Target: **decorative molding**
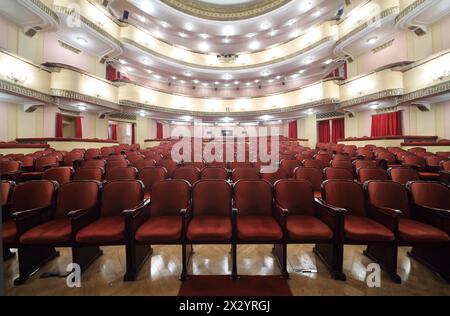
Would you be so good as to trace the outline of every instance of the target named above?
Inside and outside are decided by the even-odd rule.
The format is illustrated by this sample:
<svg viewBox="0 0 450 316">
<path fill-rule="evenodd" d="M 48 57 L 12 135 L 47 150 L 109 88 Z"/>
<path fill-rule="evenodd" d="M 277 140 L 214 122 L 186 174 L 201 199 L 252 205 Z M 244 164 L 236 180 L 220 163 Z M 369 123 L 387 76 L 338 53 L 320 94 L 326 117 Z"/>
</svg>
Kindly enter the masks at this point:
<svg viewBox="0 0 450 316">
<path fill-rule="evenodd" d="M 196 0 L 160 0 L 165 4 L 175 9 L 196 17 L 206 19 L 221 21 L 233 21 L 247 19 L 268 13 L 290 2 L 292 0 L 255 0 L 245 4 L 228 5 L 224 4 L 221 5 L 211 4 Z"/>
<path fill-rule="evenodd" d="M 417 0 L 408 6 L 403 10 L 402 10 L 396 18 L 395 21 L 396 24 L 401 20 L 404 18 L 421 5 L 427 2 L 429 0 Z"/>
<path fill-rule="evenodd" d="M 52 96 L 60 98 L 70 99 L 97 105 L 104 107 L 110 108 L 116 110 L 120 109 L 119 108 L 118 104 L 109 101 L 79 93 L 74 91 L 58 89 L 50 89 L 50 92 Z M 59 100 L 56 101 L 59 103 Z"/>
<path fill-rule="evenodd" d="M 372 53 L 374 54 L 379 52 L 393 45 L 393 44 L 395 40 L 396 39 L 393 39 L 389 41 L 373 49 L 372 48 Z"/>
<path fill-rule="evenodd" d="M 127 44 L 132 45 L 141 50 L 145 52 L 166 60 L 189 67 L 206 69 L 213 70 L 231 71 L 232 70 L 246 70 L 253 68 L 264 67 L 269 65 L 273 66 L 275 64 L 295 57 L 301 55 L 318 47 L 326 43 L 335 39 L 335 36 L 328 36 L 317 42 L 309 46 L 288 55 L 268 61 L 257 64 L 246 65 L 231 67 L 221 67 L 195 64 L 183 61 L 179 59 L 175 59 L 151 49 L 138 43 L 131 39 L 127 38 L 122 38 L 122 42 Z"/>
<path fill-rule="evenodd" d="M 403 89 L 387 89 L 389 90 L 384 90 L 379 92 L 368 95 L 363 96 L 340 102 L 339 107 L 339 109 L 344 108 L 345 108 L 356 105 L 366 103 L 377 100 L 401 96 L 403 93 Z"/>
<path fill-rule="evenodd" d="M 55 103 L 55 102 L 54 98 L 44 93 L 37 91 L 33 89 L 27 88 L 23 86 L 0 79 L 0 91 L 1 91 L 5 92 L 24 97 L 26 97 L 45 102 L 46 103 Z"/>
<path fill-rule="evenodd" d="M 33 4 L 48 15 L 49 16 L 58 24 L 60 23 L 60 20 L 56 13 L 44 4 L 42 1 L 38 0 L 31 0 L 29 1 Z"/>
<path fill-rule="evenodd" d="M 324 100 L 315 101 L 299 105 L 292 106 L 280 108 L 274 108 L 266 110 L 249 111 L 233 112 L 218 112 L 192 111 L 158 106 L 127 100 L 119 100 L 119 104 L 122 106 L 130 107 L 134 108 L 173 114 L 186 115 L 208 116 L 212 117 L 223 116 L 227 116 L 231 117 L 240 116 L 259 115 L 272 114 L 284 113 L 310 108 L 326 105 L 334 104 L 338 104 L 340 102 L 336 99 L 322 99 Z"/>
<path fill-rule="evenodd" d="M 433 96 L 444 93 L 450 91 L 450 80 L 432 86 L 415 91 L 406 94 L 399 97 L 399 103 L 403 103 L 424 98 Z"/>
<path fill-rule="evenodd" d="M 130 121 L 136 121 L 137 117 L 137 115 L 129 113 L 123 112 L 119 113 L 110 114 L 109 117 L 111 119 L 116 119 Z"/>
<path fill-rule="evenodd" d="M 62 48 L 63 46 L 63 48 L 73 52 L 74 53 L 78 54 L 82 51 L 78 49 L 60 40 L 58 40 L 59 43 Z"/>
<path fill-rule="evenodd" d="M 343 118 L 345 115 L 345 113 L 334 111 L 333 112 L 321 113 L 317 114 L 316 117 L 318 119 L 336 118 Z"/>
<path fill-rule="evenodd" d="M 397 111 L 398 106 L 396 105 L 394 106 L 382 108 L 375 110 L 376 113 L 379 114 L 391 112 L 393 112 Z"/>
<path fill-rule="evenodd" d="M 399 6 L 395 6 L 387 9 L 383 11 L 378 15 L 372 18 L 368 21 L 362 24 L 343 36 L 337 41 L 336 46 L 340 45 L 358 33 L 370 27 L 378 21 L 379 21 L 389 16 L 397 14 L 401 11 L 400 10 Z"/>
</svg>

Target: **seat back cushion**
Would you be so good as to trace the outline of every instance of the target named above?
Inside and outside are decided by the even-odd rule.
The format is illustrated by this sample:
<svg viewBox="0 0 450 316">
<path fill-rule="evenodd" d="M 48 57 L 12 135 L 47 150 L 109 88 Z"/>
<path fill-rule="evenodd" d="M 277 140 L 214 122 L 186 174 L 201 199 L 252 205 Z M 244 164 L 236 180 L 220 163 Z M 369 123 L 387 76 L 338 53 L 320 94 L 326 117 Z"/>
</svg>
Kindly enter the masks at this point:
<svg viewBox="0 0 450 316">
<path fill-rule="evenodd" d="M 305 180 L 309 181 L 312 185 L 315 191 L 319 191 L 321 189 L 321 185 L 323 181 L 323 174 L 320 169 L 308 167 L 300 167 L 295 170 L 295 175 L 296 179 L 301 180 Z"/>
<path fill-rule="evenodd" d="M 224 180 L 202 180 L 197 182 L 193 188 L 192 196 L 193 208 L 193 212 L 194 216 L 230 216 L 231 212 L 232 190 L 230 184 Z"/>
<path fill-rule="evenodd" d="M 421 205 L 429 207 L 450 210 L 450 188 L 444 185 L 439 183 L 427 182 L 414 182 L 409 185 L 412 195 L 412 199 L 415 204 Z"/>
<path fill-rule="evenodd" d="M 174 179 L 172 180 L 167 180 L 154 183 L 150 191 L 152 199 L 151 206 L 151 216 L 179 216 L 180 210 L 188 207 L 190 199 L 190 194 L 191 186 L 187 181 L 179 179 Z"/>
<path fill-rule="evenodd" d="M 240 215 L 257 215 L 268 216 L 272 215 L 272 188 L 269 182 L 262 180 L 241 180 L 236 182 L 234 188 L 234 197 L 236 206 Z"/>
<path fill-rule="evenodd" d="M 167 176 L 166 168 L 157 166 L 155 167 L 148 167 L 143 169 L 139 171 L 138 179 L 142 181 L 144 183 L 145 191 L 149 192 L 153 184 L 159 181 L 163 181 Z"/>
<path fill-rule="evenodd" d="M 103 189 L 101 201 L 101 216 L 120 216 L 123 210 L 131 209 L 139 205 L 143 200 L 144 195 L 143 188 L 143 182 L 136 180 L 120 180 L 106 183 Z"/>
<path fill-rule="evenodd" d="M 87 209 L 95 206 L 99 199 L 100 187 L 98 182 L 94 181 L 76 181 L 65 184 L 61 187 L 58 193 L 56 211 L 56 218 L 65 218 L 70 211 L 82 209 Z"/>
<path fill-rule="evenodd" d="M 399 183 L 391 181 L 369 181 L 366 187 L 370 203 L 378 207 L 384 207 L 396 209 L 402 211 L 405 216 L 410 216 L 409 208 L 409 204 L 408 199 L 407 192 L 404 186 Z"/>
<path fill-rule="evenodd" d="M 11 200 L 11 212 L 22 211 L 37 208 L 44 207 L 52 204 L 54 196 L 55 190 L 57 189 L 57 185 L 54 181 L 43 180 L 41 181 L 35 181 L 25 182 L 20 184 L 15 187 Z"/>
<path fill-rule="evenodd" d="M 344 208 L 348 210 L 348 215 L 365 216 L 365 206 L 364 193 L 363 189 L 361 185 L 355 182 L 347 180 L 327 180 L 323 185 L 322 197 L 330 204 L 334 206 Z"/>
<path fill-rule="evenodd" d="M 305 215 L 314 215 L 314 196 L 313 187 L 311 183 L 305 180 L 296 180 L 291 179 L 287 180 L 280 180 L 275 183 L 274 188 L 274 197 L 276 202 L 282 207 L 288 209 L 290 214 Z"/>
<path fill-rule="evenodd" d="M 44 171 L 43 178 L 45 180 L 52 180 L 56 181 L 61 185 L 70 182 L 74 171 L 72 167 L 57 167 L 55 168 L 51 168 Z"/>
<path fill-rule="evenodd" d="M 77 169 L 74 175 L 74 180 L 90 180 L 101 181 L 103 180 L 104 170 L 103 168 L 96 168 L 82 167 Z"/>
</svg>

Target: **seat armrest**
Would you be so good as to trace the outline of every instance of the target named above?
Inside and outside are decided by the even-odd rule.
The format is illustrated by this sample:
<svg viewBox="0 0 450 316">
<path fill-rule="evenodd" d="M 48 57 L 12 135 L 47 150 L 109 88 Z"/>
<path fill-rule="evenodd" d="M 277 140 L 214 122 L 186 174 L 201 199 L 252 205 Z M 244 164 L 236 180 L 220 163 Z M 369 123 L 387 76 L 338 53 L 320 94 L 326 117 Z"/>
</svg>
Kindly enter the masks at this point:
<svg viewBox="0 0 450 316">
<path fill-rule="evenodd" d="M 442 170 L 440 172 L 439 170 L 440 182 L 446 185 L 449 185 L 450 183 L 450 171 Z"/>
<path fill-rule="evenodd" d="M 149 208 L 151 203 L 150 199 L 145 199 L 142 203 L 136 207 L 132 209 L 124 210 L 122 213 L 125 221 L 126 231 L 130 238 L 134 238 L 135 233 L 136 229 L 142 225 L 150 216 L 150 212 Z"/>
<path fill-rule="evenodd" d="M 273 214 L 275 218 L 281 227 L 285 230 L 287 225 L 287 217 L 289 212 L 288 209 L 284 208 L 275 201 L 274 204 L 274 210 Z"/>
<path fill-rule="evenodd" d="M 421 205 L 415 204 L 411 204 L 411 214 L 413 219 L 423 222 L 436 227 L 443 230 L 448 234 L 450 234 L 450 210 L 428 207 Z"/>
<path fill-rule="evenodd" d="M 343 236 L 344 217 L 347 212 L 347 209 L 332 206 L 320 198 L 315 198 L 314 207 L 315 205 L 315 212 L 316 216 L 328 226 L 331 228 L 337 239 L 342 237 L 339 236 Z"/>
<path fill-rule="evenodd" d="M 51 220 L 54 214 L 54 205 L 52 204 L 44 207 L 21 211 L 13 213 L 11 216 L 15 221 L 16 223 L 17 236 L 19 236 L 28 230 L 50 220 Z"/>
<path fill-rule="evenodd" d="M 404 167 L 408 167 L 411 168 L 415 170 L 417 170 L 421 169 L 421 166 L 414 164 L 410 164 L 402 163 L 403 168 Z"/>
<path fill-rule="evenodd" d="M 136 207 L 132 209 L 123 210 L 122 215 L 127 216 L 136 217 L 149 206 L 151 202 L 150 199 L 144 199 L 144 201 Z"/>
<path fill-rule="evenodd" d="M 390 208 L 379 207 L 373 206 L 375 205 L 370 205 L 367 210 L 368 217 L 372 219 L 386 227 L 392 231 L 392 232 L 397 233 L 398 231 L 399 216 L 403 213 L 399 210 Z"/>
<path fill-rule="evenodd" d="M 82 209 L 76 210 L 69 212 L 67 216 L 70 220 L 72 229 L 72 237 L 74 238 L 77 232 L 82 228 L 88 225 L 96 220 L 100 217 L 100 213 L 99 202 L 91 208 L 86 209 Z"/>
</svg>

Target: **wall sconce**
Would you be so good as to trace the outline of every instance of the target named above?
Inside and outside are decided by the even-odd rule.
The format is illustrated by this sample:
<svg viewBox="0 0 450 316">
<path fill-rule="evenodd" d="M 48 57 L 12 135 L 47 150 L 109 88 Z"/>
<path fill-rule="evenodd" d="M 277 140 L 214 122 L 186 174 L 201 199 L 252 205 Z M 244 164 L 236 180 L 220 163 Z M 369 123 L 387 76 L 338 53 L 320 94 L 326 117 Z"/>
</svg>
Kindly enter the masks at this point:
<svg viewBox="0 0 450 316">
<path fill-rule="evenodd" d="M 6 76 L 7 78 L 8 79 L 14 82 L 14 83 L 18 83 L 23 84 L 27 79 L 26 75 L 22 73 L 23 74 L 19 73 L 11 72 L 10 74 Z"/>
</svg>

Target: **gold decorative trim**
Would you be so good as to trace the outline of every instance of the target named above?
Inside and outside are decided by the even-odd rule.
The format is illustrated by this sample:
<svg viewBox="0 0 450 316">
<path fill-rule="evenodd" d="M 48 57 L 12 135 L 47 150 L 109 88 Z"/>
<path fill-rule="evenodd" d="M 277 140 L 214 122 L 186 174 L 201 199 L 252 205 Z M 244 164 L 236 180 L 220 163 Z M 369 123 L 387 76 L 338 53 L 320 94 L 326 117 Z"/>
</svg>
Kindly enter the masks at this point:
<svg viewBox="0 0 450 316">
<path fill-rule="evenodd" d="M 393 39 L 389 41 L 373 49 L 372 48 L 372 53 L 374 53 L 374 54 L 379 52 L 393 45 L 394 41 L 396 40 L 394 39 Z"/>
<path fill-rule="evenodd" d="M 66 7 L 57 5 L 54 5 L 54 7 L 55 11 L 60 12 L 60 13 L 72 16 L 76 16 L 80 18 L 81 22 L 98 33 L 107 38 L 119 47 L 122 48 L 122 42 L 117 39 L 111 35 L 99 26 L 83 16 L 81 14 L 77 16 L 76 12 L 73 11 Z"/>
<path fill-rule="evenodd" d="M 30 2 L 34 4 L 37 7 L 44 12 L 54 20 L 58 25 L 60 22 L 60 20 L 56 13 L 39 0 L 31 0 Z"/>
<path fill-rule="evenodd" d="M 58 40 L 59 43 L 62 48 L 63 46 L 63 48 L 73 52 L 74 53 L 78 54 L 82 51 L 78 49 L 60 40 Z"/>
<path fill-rule="evenodd" d="M 336 46 L 336 47 L 340 45 L 347 40 L 352 37 L 356 34 L 371 26 L 373 24 L 380 20 L 392 15 L 397 14 L 400 12 L 399 6 L 395 6 L 387 9 L 383 11 L 378 15 L 372 18 L 368 21 L 362 24 L 345 35 L 337 41 Z"/>
<path fill-rule="evenodd" d="M 378 108 L 375 112 L 378 114 L 386 113 L 391 112 L 395 112 L 397 110 L 398 106 L 396 104 L 395 106 L 387 107 L 379 109 Z"/>
<path fill-rule="evenodd" d="M 221 67 L 195 64 L 172 58 L 164 54 L 158 52 L 140 44 L 131 39 L 125 38 L 121 38 L 124 43 L 132 45 L 145 52 L 156 56 L 160 58 L 168 60 L 175 63 L 184 65 L 190 67 L 214 70 L 221 70 L 225 71 L 230 70 L 242 70 L 246 69 L 257 68 L 275 64 L 295 57 L 303 54 L 318 47 L 323 44 L 333 40 L 335 36 L 328 36 L 317 42 L 311 45 L 293 53 L 292 54 L 258 64 L 246 65 L 231 67 Z"/>
<path fill-rule="evenodd" d="M 8 92 L 9 93 L 20 96 L 32 98 L 33 99 L 42 101 L 48 103 L 53 103 L 56 101 L 52 97 L 46 94 L 33 89 L 27 88 L 23 86 L 3 80 L 0 79 L 0 91 Z"/>
<path fill-rule="evenodd" d="M 321 100 L 298 105 L 280 108 L 274 108 L 266 110 L 231 112 L 191 111 L 187 110 L 177 109 L 146 104 L 129 100 L 119 100 L 119 104 L 123 106 L 152 111 L 174 114 L 185 115 L 197 115 L 214 117 L 221 116 L 227 116 L 231 117 L 240 116 L 261 115 L 279 113 L 285 113 L 303 109 L 315 107 L 332 104 L 338 104 L 339 100 L 330 98 Z"/>
<path fill-rule="evenodd" d="M 165 4 L 175 9 L 196 17 L 212 20 L 223 21 L 233 21 L 247 19 L 268 13 L 290 2 L 292 0 L 255 0 L 247 4 L 225 5 L 227 4 L 220 5 L 210 4 L 196 0 L 160 0 Z"/>
<path fill-rule="evenodd" d="M 348 107 L 373 101 L 388 98 L 401 96 L 403 93 L 403 89 L 387 89 L 389 90 L 384 90 L 379 92 L 348 100 L 341 102 L 340 101 L 339 109 Z"/>
<path fill-rule="evenodd" d="M 444 93 L 450 91 L 450 80 L 445 82 L 444 82 L 425 88 L 415 91 L 409 93 L 401 96 L 399 99 L 399 103 L 403 103 L 419 99 L 424 99 L 422 98 L 433 96 Z"/>
<path fill-rule="evenodd" d="M 90 96 L 76 92 L 68 90 L 58 89 L 50 89 L 50 94 L 55 97 L 64 98 L 75 100 L 92 104 L 98 105 L 104 107 L 110 108 L 115 110 L 119 109 L 119 108 L 118 104 L 95 97 Z"/>
<path fill-rule="evenodd" d="M 428 1 L 426 0 L 417 0 L 403 10 L 400 13 L 396 18 L 395 21 L 396 24 L 401 20 L 404 18 L 421 5 Z"/>
</svg>

